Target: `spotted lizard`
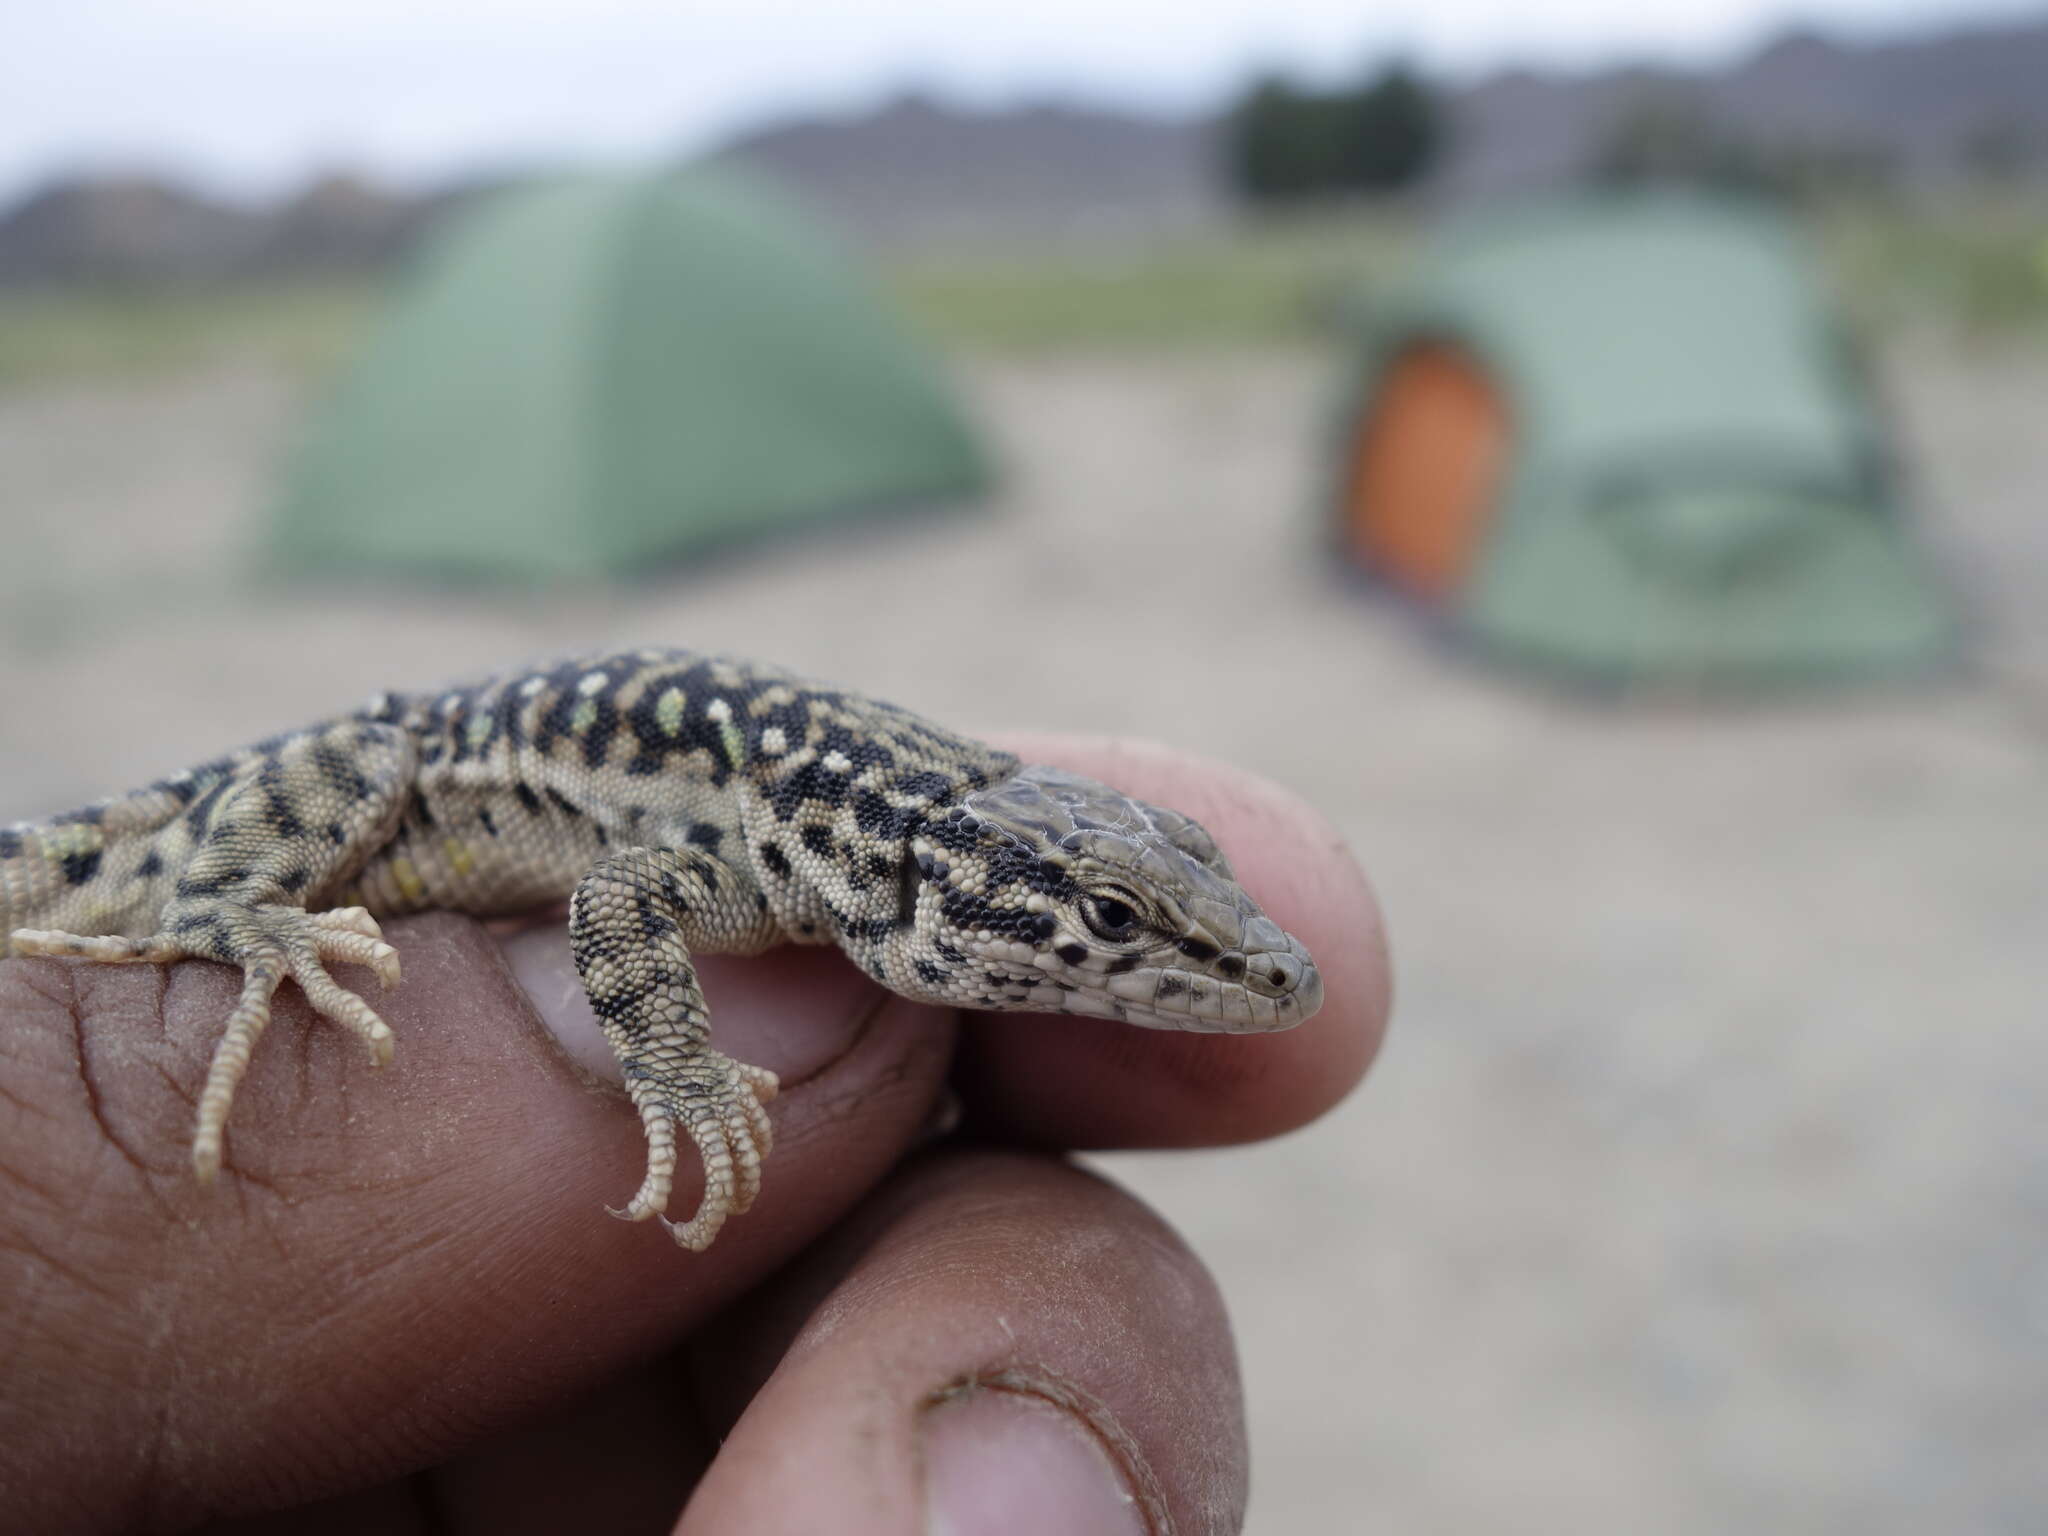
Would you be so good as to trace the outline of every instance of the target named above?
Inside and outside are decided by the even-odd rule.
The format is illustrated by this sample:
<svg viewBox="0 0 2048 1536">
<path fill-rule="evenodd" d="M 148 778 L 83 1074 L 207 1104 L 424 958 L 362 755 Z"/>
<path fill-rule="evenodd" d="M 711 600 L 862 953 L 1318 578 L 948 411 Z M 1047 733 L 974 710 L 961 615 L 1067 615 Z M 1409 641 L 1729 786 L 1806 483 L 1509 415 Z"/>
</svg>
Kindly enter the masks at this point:
<svg viewBox="0 0 2048 1536">
<path fill-rule="evenodd" d="M 758 1195 L 778 1078 L 715 1050 L 692 954 L 757 954 L 779 943 L 836 944 L 872 979 L 908 998 L 954 1007 L 1091 1015 L 1151 1027 L 1237 1033 L 1286 1029 L 1317 1011 L 1323 988 L 1311 956 L 1243 891 L 1213 839 L 1193 820 L 1059 768 L 1036 766 L 894 706 L 759 664 L 678 650 L 646 649 L 570 660 L 432 694 L 381 694 L 361 710 L 237 750 L 133 793 L 40 821 L 0 827 L 0 953 L 163 964 L 192 956 L 239 966 L 244 980 L 200 1093 L 191 1156 L 201 1182 L 219 1173 L 229 1109 L 284 978 L 295 980 L 318 1014 L 353 1031 L 379 1065 L 393 1054 L 392 1030 L 327 967 L 355 963 L 394 986 L 400 966 L 376 919 L 435 908 L 493 917 L 569 901 L 571 951 L 592 1008 L 619 1060 L 647 1139 L 646 1174 L 620 1217 L 661 1220 L 683 1247 L 700 1251 Z M 667 1219 L 681 1135 L 693 1142 L 704 1167 L 704 1193 L 689 1222 Z"/>
</svg>

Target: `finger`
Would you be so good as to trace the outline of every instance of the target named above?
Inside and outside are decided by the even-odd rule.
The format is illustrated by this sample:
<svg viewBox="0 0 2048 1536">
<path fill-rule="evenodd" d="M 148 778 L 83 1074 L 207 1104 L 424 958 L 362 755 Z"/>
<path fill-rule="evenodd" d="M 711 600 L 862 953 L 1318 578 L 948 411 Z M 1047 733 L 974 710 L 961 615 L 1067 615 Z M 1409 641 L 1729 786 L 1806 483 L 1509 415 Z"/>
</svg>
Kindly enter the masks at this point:
<svg viewBox="0 0 2048 1536">
<path fill-rule="evenodd" d="M 1391 976 L 1383 924 L 1373 892 L 1337 830 L 1305 802 L 1266 779 L 1141 742 L 1067 737 L 1014 737 L 1002 743 L 1032 761 L 1047 761 L 1112 783 L 1123 792 L 1191 814 L 1218 840 L 1245 888 L 1281 926 L 1304 942 L 1323 976 L 1326 1002 L 1315 1018 L 1273 1035 L 1226 1035 L 1132 1028 L 1084 1017 L 1004 1014 L 974 1015 L 963 1037 L 955 1079 L 978 1126 L 1043 1144 L 1081 1147 L 1209 1145 L 1266 1137 L 1308 1122 L 1343 1098 L 1367 1069 L 1384 1036 L 1390 1003 Z"/>
<path fill-rule="evenodd" d="M 553 1536 L 565 1531 L 662 1532 L 670 1530 L 716 1448 L 703 1425 L 680 1353 L 657 1357 L 535 1419 L 416 1474 L 310 1504 L 208 1526 L 209 1536 L 414 1536 Z"/>
<path fill-rule="evenodd" d="M 704 1427 L 682 1353 L 664 1356 L 609 1382 L 537 1423 L 491 1441 L 422 1476 L 423 1502 L 436 1511 L 443 1536 L 473 1532 L 480 1536 L 554 1536 L 565 1531 L 664 1532 L 671 1529 L 712 1456 L 716 1443 Z"/>
<path fill-rule="evenodd" d="M 708 1421 L 732 1427 L 679 1528 L 686 1536 L 831 1531 L 846 1536 L 938 1529 L 958 1533 L 1235 1532 L 1242 1516 L 1247 1470 L 1240 1389 L 1223 1306 L 1207 1274 L 1165 1225 L 1119 1190 L 1063 1164 L 1020 1154 L 954 1151 L 921 1158 L 825 1243 L 735 1312 L 696 1357 Z"/>
<path fill-rule="evenodd" d="M 622 1096 L 592 1084 L 542 1032 L 491 936 L 467 920 L 437 915 L 391 925 L 408 977 L 383 1008 L 399 1042 L 391 1070 L 367 1072 L 353 1038 L 314 1026 L 303 997 L 288 987 L 239 1092 L 220 1179 L 201 1189 L 185 1161 L 192 1106 L 237 983 L 224 966 L 104 970 L 44 960 L 0 961 L 0 1171 L 9 1183 L 0 1218 L 0 1348 L 9 1364 L 0 1404 L 0 1489 L 29 1491 L 8 1517 L 25 1528 L 179 1522 L 213 1512 L 297 1501 L 420 1465 L 674 1340 L 838 1218 L 918 1137 L 945 1072 L 949 1016 L 889 998 L 824 951 L 788 951 L 772 965 L 708 962 L 703 971 L 723 1047 L 783 1074 L 776 1149 L 762 1201 L 705 1255 L 683 1255 L 655 1229 L 609 1221 L 602 1208 L 632 1187 L 643 1158 L 638 1124 Z M 687 1168 L 677 1197 L 694 1201 L 697 1169 Z"/>
</svg>

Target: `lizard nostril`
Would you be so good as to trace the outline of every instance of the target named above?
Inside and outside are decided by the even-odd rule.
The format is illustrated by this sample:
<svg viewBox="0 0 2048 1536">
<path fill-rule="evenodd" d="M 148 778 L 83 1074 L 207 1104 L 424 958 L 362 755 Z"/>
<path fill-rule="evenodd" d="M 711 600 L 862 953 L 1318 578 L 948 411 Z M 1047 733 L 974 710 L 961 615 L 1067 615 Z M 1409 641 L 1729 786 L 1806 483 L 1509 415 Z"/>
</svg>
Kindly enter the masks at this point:
<svg viewBox="0 0 2048 1536">
<path fill-rule="evenodd" d="M 1272 984 L 1277 987 L 1286 987 L 1288 980 L 1287 973 L 1276 966 L 1269 974 L 1269 978 Z"/>
</svg>

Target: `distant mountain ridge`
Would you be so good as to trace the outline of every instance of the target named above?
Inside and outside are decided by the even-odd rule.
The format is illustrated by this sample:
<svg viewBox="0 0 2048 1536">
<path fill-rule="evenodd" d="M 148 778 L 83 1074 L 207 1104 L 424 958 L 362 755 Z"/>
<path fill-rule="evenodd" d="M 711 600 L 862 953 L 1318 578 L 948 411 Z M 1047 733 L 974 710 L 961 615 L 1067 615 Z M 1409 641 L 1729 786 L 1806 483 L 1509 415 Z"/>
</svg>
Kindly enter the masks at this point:
<svg viewBox="0 0 2048 1536">
<path fill-rule="evenodd" d="M 1765 151 L 1856 156 L 1908 189 L 1985 171 L 2048 184 L 2048 16 L 2032 21 L 1860 44 L 1791 33 L 1718 72 L 1628 66 L 1573 74 L 1508 70 L 1446 95 L 1452 142 L 1429 190 L 1439 200 L 1471 201 L 1555 183 L 1589 168 L 1632 112 L 1675 111 L 1729 139 Z M 740 133 L 710 153 L 775 175 L 859 238 L 915 241 L 959 231 L 1024 237 L 1051 232 L 1165 230 L 1227 217 L 1220 116 L 1161 119 L 1101 107 L 1050 103 L 975 111 L 914 94 L 854 117 L 797 116 Z M 0 214 L 0 284 L 198 282 L 376 269 L 389 263 L 470 186 L 411 198 L 344 176 L 323 177 L 280 207 L 252 210 L 212 201 L 163 177 L 75 178 L 48 186 Z"/>
<path fill-rule="evenodd" d="M 856 232 L 881 237 L 906 230 L 922 235 L 995 226 L 1022 229 L 1093 227 L 1114 231 L 1182 225 L 1212 219 L 1225 210 L 1227 195 L 1219 163 L 1216 120 L 1163 119 L 1055 101 L 975 112 L 913 93 L 864 115 L 835 119 L 801 118 L 757 128 L 724 143 L 711 156 L 762 170 L 801 192 L 822 210 Z"/>
<path fill-rule="evenodd" d="M 1648 107 L 1679 109 L 1731 139 L 1767 150 L 1865 155 L 1908 187 L 1965 175 L 1994 138 L 2002 144 L 2013 172 L 2034 181 L 2048 179 L 2048 19 L 1883 42 L 1846 43 L 1799 31 L 1782 37 L 1721 72 L 1630 67 L 1569 76 L 1508 70 L 1451 97 L 1457 139 L 1439 186 L 1448 197 L 1479 197 L 1558 180 L 1585 169 L 1629 113 Z"/>
</svg>

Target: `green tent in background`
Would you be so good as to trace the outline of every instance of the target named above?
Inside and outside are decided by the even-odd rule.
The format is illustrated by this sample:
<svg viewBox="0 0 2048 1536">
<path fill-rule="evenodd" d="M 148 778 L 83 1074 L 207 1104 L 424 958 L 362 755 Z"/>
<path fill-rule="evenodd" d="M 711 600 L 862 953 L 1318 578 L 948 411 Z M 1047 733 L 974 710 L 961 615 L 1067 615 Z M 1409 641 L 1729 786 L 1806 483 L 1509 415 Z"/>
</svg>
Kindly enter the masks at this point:
<svg viewBox="0 0 2048 1536">
<path fill-rule="evenodd" d="M 1579 195 L 1477 218 L 1427 251 L 1411 285 L 1372 317 L 1342 405 L 1331 523 L 1348 557 L 1440 611 L 1489 648 L 1586 674 L 1724 679 L 1886 669 L 1923 662 L 1942 648 L 1947 625 L 1908 532 L 1881 427 L 1839 321 L 1781 222 L 1750 205 L 1674 191 Z"/>
<path fill-rule="evenodd" d="M 986 462 L 938 368 L 818 231 L 769 189 L 724 171 L 693 169 L 673 174 L 577 178 L 502 193 L 456 219 L 430 248 L 353 368 L 313 415 L 290 469 L 275 529 L 278 554 L 297 567 L 374 566 L 529 581 L 617 572 L 698 547 L 807 520 L 977 493 L 988 484 Z"/>
</svg>

